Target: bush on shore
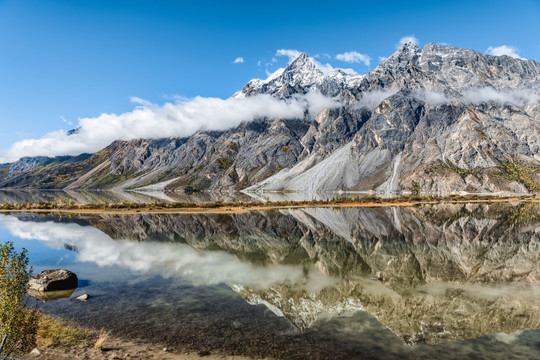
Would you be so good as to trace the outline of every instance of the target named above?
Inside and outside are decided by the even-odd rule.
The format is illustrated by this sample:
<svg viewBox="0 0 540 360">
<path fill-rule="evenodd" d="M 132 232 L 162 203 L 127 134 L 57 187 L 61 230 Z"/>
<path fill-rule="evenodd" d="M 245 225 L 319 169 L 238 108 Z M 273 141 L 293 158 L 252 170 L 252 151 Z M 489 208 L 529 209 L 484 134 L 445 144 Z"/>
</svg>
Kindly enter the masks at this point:
<svg viewBox="0 0 540 360">
<path fill-rule="evenodd" d="M 26 292 L 26 285 L 31 276 L 31 269 L 28 265 L 27 251 L 24 249 L 19 253 L 15 250 L 12 242 L 7 242 L 0 245 L 0 356 L 7 356 L 11 354 L 20 354 L 28 352 L 35 346 L 37 329 L 39 318 L 37 310 L 32 307 L 28 306 L 28 298 Z"/>
</svg>

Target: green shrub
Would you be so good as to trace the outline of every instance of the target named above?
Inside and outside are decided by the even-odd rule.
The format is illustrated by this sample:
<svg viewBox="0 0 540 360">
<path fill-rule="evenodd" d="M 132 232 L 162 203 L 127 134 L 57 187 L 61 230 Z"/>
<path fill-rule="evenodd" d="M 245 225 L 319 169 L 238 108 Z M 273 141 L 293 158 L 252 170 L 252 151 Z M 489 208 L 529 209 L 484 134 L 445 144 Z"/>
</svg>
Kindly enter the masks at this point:
<svg viewBox="0 0 540 360">
<path fill-rule="evenodd" d="M 503 167 L 505 171 L 505 174 L 500 176 L 512 181 L 516 181 L 522 183 L 529 191 L 540 190 L 540 184 L 530 176 L 538 171 L 537 169 L 530 168 L 516 161 L 500 161 L 500 163 Z"/>
<path fill-rule="evenodd" d="M 219 158 L 216 160 L 219 166 L 219 168 L 223 170 L 228 168 L 232 163 L 232 160 L 228 158 Z"/>
<path fill-rule="evenodd" d="M 0 356 L 7 356 L 13 353 L 25 353 L 31 350 L 35 345 L 37 328 L 39 319 L 37 310 L 28 306 L 28 298 L 26 294 L 26 285 L 31 276 L 31 268 L 28 267 L 27 251 L 25 249 L 20 253 L 15 252 L 12 241 L 0 245 L 0 341 L 5 340 L 4 346 L 0 350 Z"/>
</svg>

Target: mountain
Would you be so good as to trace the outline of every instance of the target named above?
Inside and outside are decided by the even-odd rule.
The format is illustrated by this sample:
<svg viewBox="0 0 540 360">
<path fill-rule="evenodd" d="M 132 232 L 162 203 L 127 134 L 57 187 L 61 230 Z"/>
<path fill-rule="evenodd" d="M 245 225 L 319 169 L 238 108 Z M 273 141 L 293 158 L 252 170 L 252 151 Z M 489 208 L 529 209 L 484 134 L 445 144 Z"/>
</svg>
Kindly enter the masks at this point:
<svg viewBox="0 0 540 360">
<path fill-rule="evenodd" d="M 286 69 L 279 69 L 265 80 L 255 79 L 248 82 L 242 90 L 233 95 L 234 98 L 240 98 L 262 94 L 268 94 L 283 99 L 295 94 L 305 94 L 309 92 L 317 91 L 326 96 L 337 96 L 344 89 L 355 88 L 365 76 L 347 72 L 341 69 L 325 71 L 311 58 L 305 53 L 301 53 Z"/>
<path fill-rule="evenodd" d="M 232 98 L 239 99 L 265 94 L 284 101 L 321 94 L 332 100 L 327 107 L 312 115 L 307 106 L 303 118 L 257 118 L 225 131 L 200 131 L 187 138 L 147 139 L 116 141 L 96 154 L 62 158 L 27 158 L 0 167 L 0 188 L 126 189 L 243 190 L 253 193 L 283 191 L 313 194 L 337 191 L 370 191 L 386 197 L 401 193 L 448 194 L 453 193 L 526 194 L 540 189 L 540 65 L 536 61 L 486 55 L 470 50 L 430 44 L 421 49 L 409 42 L 364 76 L 337 69 L 327 69 L 303 53 L 286 68 L 278 70 L 266 80 L 252 79 Z"/>
</svg>

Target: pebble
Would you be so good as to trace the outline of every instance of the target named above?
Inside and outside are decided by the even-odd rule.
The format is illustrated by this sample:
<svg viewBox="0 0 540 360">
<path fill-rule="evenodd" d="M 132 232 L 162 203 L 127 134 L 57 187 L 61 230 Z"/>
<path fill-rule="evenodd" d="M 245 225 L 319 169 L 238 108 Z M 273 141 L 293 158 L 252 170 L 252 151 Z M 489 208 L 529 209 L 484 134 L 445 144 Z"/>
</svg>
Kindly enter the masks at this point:
<svg viewBox="0 0 540 360">
<path fill-rule="evenodd" d="M 82 301 L 87 301 L 89 299 L 89 295 L 88 294 L 84 294 L 80 296 L 75 299 Z"/>
</svg>

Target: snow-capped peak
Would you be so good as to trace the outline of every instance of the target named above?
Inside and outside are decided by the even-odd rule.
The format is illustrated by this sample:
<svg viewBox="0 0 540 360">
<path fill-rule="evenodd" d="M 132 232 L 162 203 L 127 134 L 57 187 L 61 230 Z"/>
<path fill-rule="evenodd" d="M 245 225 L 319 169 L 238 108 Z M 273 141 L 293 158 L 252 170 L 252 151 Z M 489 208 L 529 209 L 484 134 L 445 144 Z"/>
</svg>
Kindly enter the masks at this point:
<svg viewBox="0 0 540 360">
<path fill-rule="evenodd" d="M 269 94 L 281 98 L 290 96 L 297 93 L 305 93 L 313 91 L 317 91 L 329 96 L 335 96 L 345 89 L 356 84 L 361 80 L 363 76 L 359 75 L 348 69 L 335 69 L 328 65 L 324 65 L 319 63 L 305 53 L 301 53 L 285 69 L 279 69 L 268 77 L 266 80 L 254 79 L 248 82 L 242 90 L 233 95 L 234 98 L 241 98 L 261 94 Z"/>
<path fill-rule="evenodd" d="M 285 68 L 280 68 L 273 73 L 268 76 L 269 77 L 262 82 L 264 83 L 268 83 L 273 80 L 277 78 L 282 75 L 285 70 Z"/>
</svg>

